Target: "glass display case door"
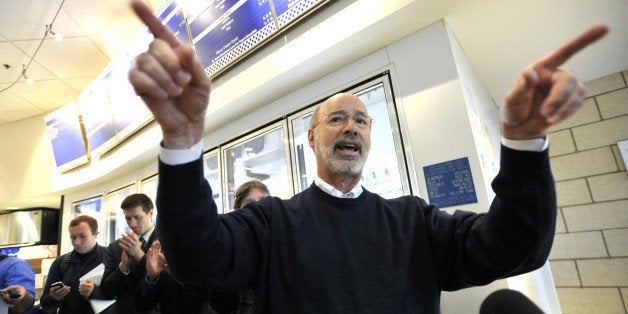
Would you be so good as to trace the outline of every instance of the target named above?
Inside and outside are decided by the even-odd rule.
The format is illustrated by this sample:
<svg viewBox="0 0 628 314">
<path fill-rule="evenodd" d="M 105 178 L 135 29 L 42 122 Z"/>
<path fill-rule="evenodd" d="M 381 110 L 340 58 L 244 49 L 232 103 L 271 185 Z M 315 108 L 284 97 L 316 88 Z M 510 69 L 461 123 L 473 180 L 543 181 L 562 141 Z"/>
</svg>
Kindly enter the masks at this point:
<svg viewBox="0 0 628 314">
<path fill-rule="evenodd" d="M 224 213 L 222 186 L 222 180 L 220 164 L 220 155 L 218 150 L 213 150 L 208 152 L 203 155 L 204 175 L 205 179 L 207 180 L 212 190 L 212 197 L 215 202 L 217 207 L 218 213 Z"/>
<path fill-rule="evenodd" d="M 287 129 L 283 121 L 260 130 L 227 145 L 222 150 L 225 179 L 225 212 L 233 211 L 234 191 L 242 184 L 251 180 L 259 180 L 269 188 L 271 195 L 286 199 L 294 194 L 290 172 L 287 144 Z"/>
</svg>

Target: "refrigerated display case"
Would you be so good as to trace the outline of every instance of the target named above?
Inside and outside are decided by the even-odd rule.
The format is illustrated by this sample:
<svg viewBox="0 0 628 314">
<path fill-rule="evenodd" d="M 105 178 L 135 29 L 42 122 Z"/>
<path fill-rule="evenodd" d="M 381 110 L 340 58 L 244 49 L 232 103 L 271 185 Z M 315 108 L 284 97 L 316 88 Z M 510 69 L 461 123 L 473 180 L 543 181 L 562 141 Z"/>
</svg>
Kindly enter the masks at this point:
<svg viewBox="0 0 628 314">
<path fill-rule="evenodd" d="M 251 180 L 258 180 L 267 185 L 272 195 L 282 198 L 290 198 L 294 193 L 290 172 L 288 150 L 286 146 L 287 130 L 284 122 L 280 122 L 226 145 L 222 151 L 222 155 L 224 159 L 225 182 L 224 191 L 226 190 L 224 212 L 232 211 L 233 207 L 235 190 L 242 184 Z"/>
<path fill-rule="evenodd" d="M 224 212 L 223 203 L 223 198 L 221 176 L 220 162 L 219 160 L 220 156 L 218 150 L 214 150 L 204 154 L 203 158 L 204 168 L 204 176 L 210 185 L 212 192 L 212 196 L 216 204 L 219 213 Z"/>
<path fill-rule="evenodd" d="M 152 221 L 155 225 L 158 211 L 156 202 L 156 198 L 158 183 L 158 175 L 156 174 L 144 179 L 140 183 L 140 189 L 141 193 L 145 194 L 152 200 L 154 208 L 153 213 Z"/>
<path fill-rule="evenodd" d="M 106 204 L 108 216 L 107 239 L 108 241 L 105 246 L 121 237 L 122 233 L 130 232 L 131 230 L 127 226 L 123 211 L 120 207 L 120 205 L 125 198 L 130 195 L 136 193 L 136 183 L 110 192 L 106 194 Z"/>
</svg>

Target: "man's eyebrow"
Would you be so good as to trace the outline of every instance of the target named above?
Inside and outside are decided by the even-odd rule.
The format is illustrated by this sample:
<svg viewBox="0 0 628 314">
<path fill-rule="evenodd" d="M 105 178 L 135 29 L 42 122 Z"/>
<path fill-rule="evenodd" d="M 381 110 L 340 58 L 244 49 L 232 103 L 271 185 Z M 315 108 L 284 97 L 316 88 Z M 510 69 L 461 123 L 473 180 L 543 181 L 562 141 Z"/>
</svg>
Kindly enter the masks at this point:
<svg viewBox="0 0 628 314">
<path fill-rule="evenodd" d="M 328 115 L 337 114 L 346 114 L 348 113 L 344 110 L 335 110 L 337 111 L 329 112 Z"/>
</svg>

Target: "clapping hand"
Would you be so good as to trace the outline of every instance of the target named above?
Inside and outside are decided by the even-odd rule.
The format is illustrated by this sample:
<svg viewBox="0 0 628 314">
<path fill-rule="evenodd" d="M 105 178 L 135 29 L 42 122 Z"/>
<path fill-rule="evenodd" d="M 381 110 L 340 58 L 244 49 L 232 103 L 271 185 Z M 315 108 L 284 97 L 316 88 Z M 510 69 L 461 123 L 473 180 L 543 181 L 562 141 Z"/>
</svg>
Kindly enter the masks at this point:
<svg viewBox="0 0 628 314">
<path fill-rule="evenodd" d="M 146 265 L 147 275 L 149 280 L 153 280 L 157 276 L 163 271 L 169 271 L 164 254 L 161 251 L 161 246 L 159 241 L 154 241 L 149 249 L 147 254 Z"/>
<path fill-rule="evenodd" d="M 120 239 L 119 244 L 122 249 L 126 252 L 127 256 L 131 258 L 137 262 L 141 260 L 145 253 L 142 249 L 142 243 L 136 234 L 132 232 L 124 233 Z"/>
</svg>

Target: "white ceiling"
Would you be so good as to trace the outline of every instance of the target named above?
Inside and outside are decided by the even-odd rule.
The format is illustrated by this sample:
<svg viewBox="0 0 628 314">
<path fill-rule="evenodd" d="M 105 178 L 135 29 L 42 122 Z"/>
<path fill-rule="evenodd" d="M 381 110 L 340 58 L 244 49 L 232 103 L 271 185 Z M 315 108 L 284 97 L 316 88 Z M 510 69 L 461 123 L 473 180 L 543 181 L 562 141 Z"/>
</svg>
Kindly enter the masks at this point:
<svg viewBox="0 0 628 314">
<path fill-rule="evenodd" d="M 127 0 L 0 0 L 0 12 L 4 12 L 0 25 L 0 124 L 16 121 L 52 111 L 75 99 L 103 70 L 112 58 L 129 43 L 132 38 L 142 27 L 137 18 L 134 16 Z M 52 34 L 46 35 L 46 25 L 52 25 L 51 29 L 54 33 L 63 35 L 62 41 L 56 41 Z M 23 66 L 27 66 L 26 76 L 34 80 L 34 84 L 28 84 L 22 74 Z M 163 0 L 144 0 L 155 7 Z"/>
</svg>

